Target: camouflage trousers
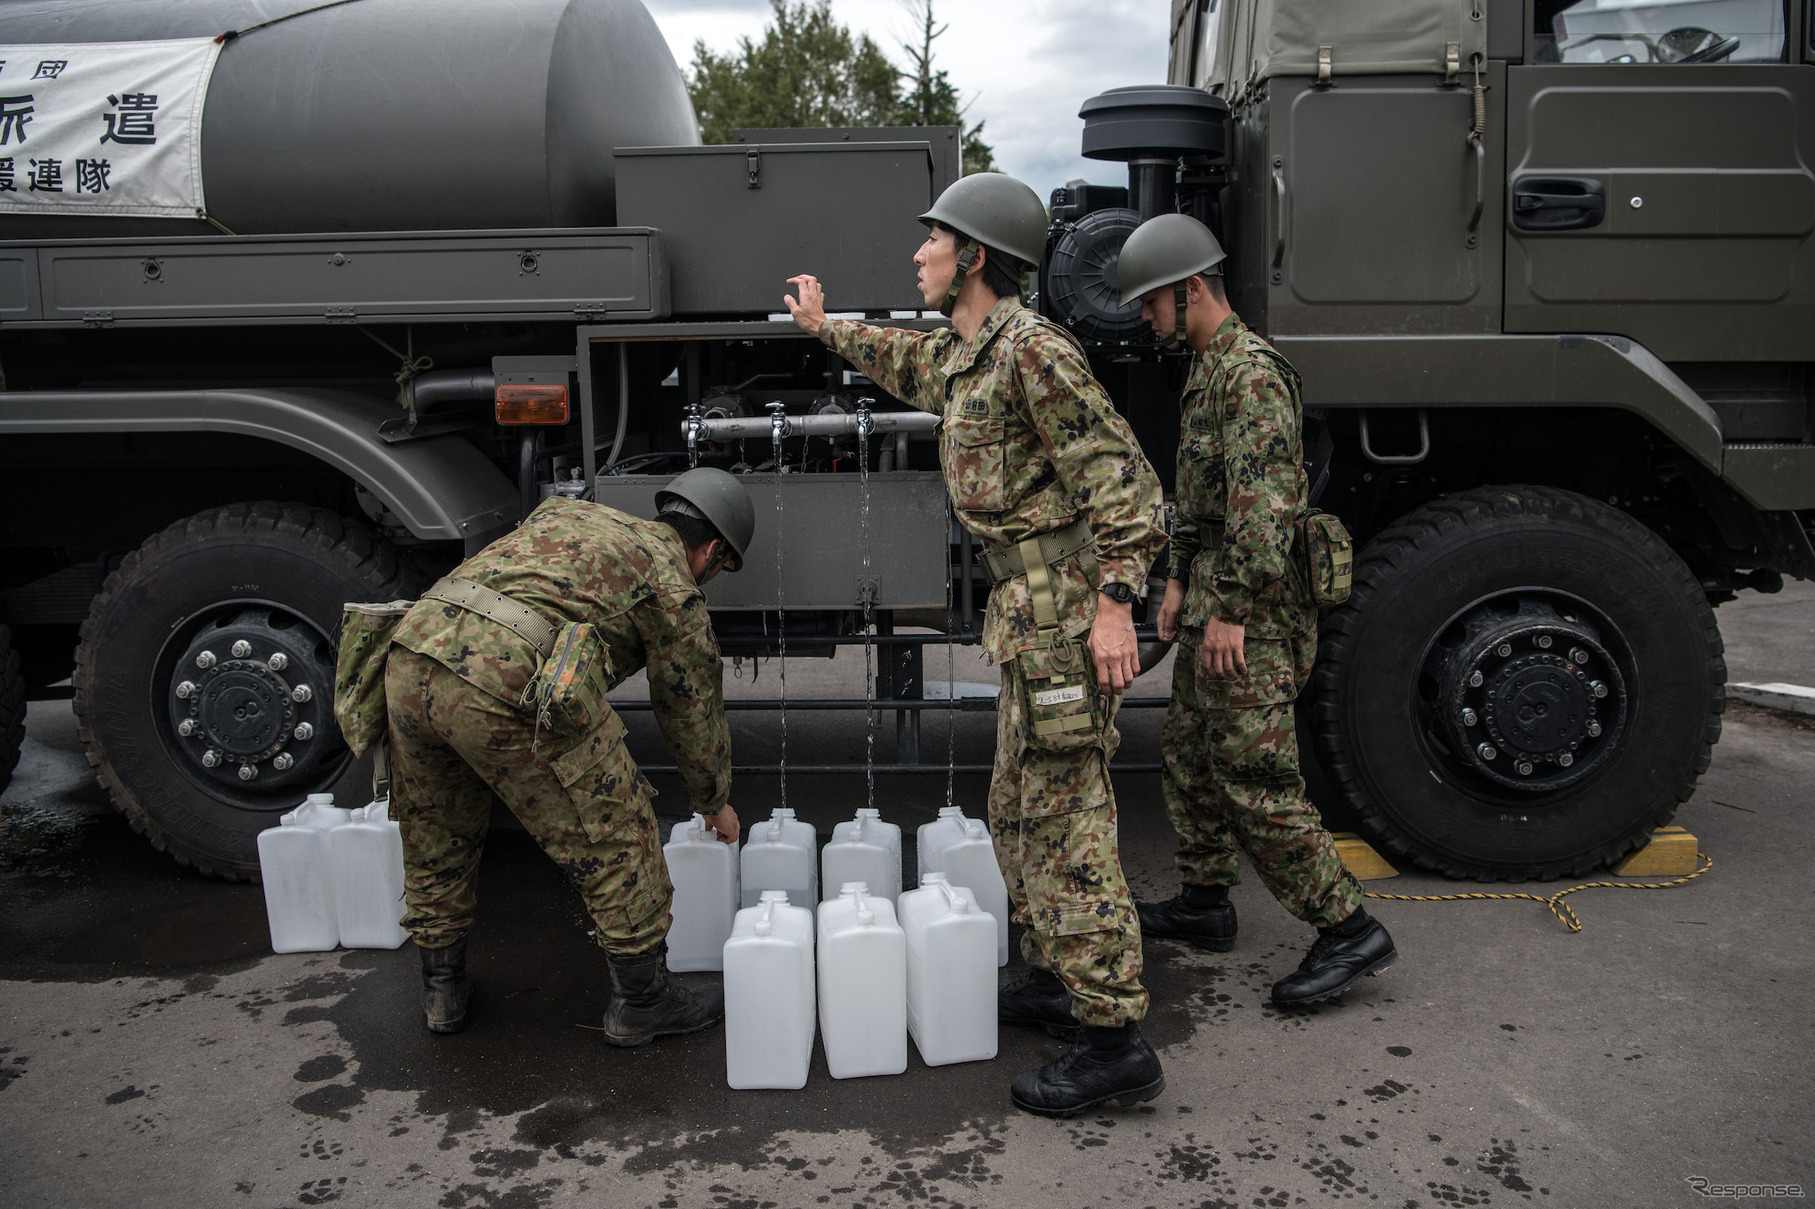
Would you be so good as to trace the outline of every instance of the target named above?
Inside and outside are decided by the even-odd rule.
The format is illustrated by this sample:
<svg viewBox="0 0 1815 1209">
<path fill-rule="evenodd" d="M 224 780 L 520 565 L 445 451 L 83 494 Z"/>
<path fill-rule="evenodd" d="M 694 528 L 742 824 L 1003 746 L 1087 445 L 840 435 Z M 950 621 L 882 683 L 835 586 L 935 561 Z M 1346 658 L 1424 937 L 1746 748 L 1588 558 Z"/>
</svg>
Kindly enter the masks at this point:
<svg viewBox="0 0 1815 1209">
<path fill-rule="evenodd" d="M 1056 972 L 1070 992 L 1074 1015 L 1084 1024 L 1109 1027 L 1144 1018 L 1149 996 L 1139 980 L 1143 966 L 1139 925 L 1120 863 L 1116 805 L 1107 766 L 1115 741 L 1115 699 L 1097 701 L 1103 742 L 1069 751 L 1044 751 L 1027 743 L 1027 687 L 1017 660 L 1003 665 L 995 763 L 987 810 L 995 851 L 1010 894 L 1013 920 L 1029 925 L 1022 938 L 1022 955 L 1030 966 Z"/>
<path fill-rule="evenodd" d="M 533 716 L 471 684 L 430 657 L 394 645 L 387 661 L 386 684 L 393 781 L 393 817 L 400 823 L 404 850 L 407 913 L 401 923 L 423 948 L 442 948 L 466 934 L 475 920 L 477 874 L 495 792 L 569 878 L 595 923 L 598 943 L 609 954 L 628 955 L 646 951 L 666 939 L 672 894 L 648 787 L 619 738 L 604 746 L 604 756 L 565 786 L 554 768 L 564 742 L 545 728 L 535 752 Z"/>
<path fill-rule="evenodd" d="M 1199 663 L 1203 629 L 1186 628 L 1177 646 L 1171 701 L 1162 732 L 1163 798 L 1169 819 L 1181 838 L 1176 861 L 1186 885 L 1235 885 L 1241 880 L 1236 849 L 1245 851 L 1272 894 L 1296 917 L 1319 928 L 1341 922 L 1361 904 L 1361 887 L 1347 871 L 1316 809 L 1309 802 L 1300 768 L 1293 704 L 1315 651 L 1315 633 L 1281 640 L 1249 639 L 1243 646 L 1248 675 L 1232 680 L 1213 678 Z"/>
</svg>

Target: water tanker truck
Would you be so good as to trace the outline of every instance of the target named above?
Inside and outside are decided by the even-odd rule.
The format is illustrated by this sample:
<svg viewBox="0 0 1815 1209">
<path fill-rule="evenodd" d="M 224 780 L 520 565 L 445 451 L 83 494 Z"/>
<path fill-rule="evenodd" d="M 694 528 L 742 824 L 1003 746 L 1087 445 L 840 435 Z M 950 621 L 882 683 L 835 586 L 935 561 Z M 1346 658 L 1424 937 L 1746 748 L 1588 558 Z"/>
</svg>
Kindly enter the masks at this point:
<svg viewBox="0 0 1815 1209">
<path fill-rule="evenodd" d="M 986 581 L 945 500 L 928 418 L 891 398 L 776 313 L 786 276 L 808 269 L 830 283 L 834 304 L 875 321 L 929 327 L 909 264 L 921 212 L 959 172 L 955 129 L 739 131 L 733 144 L 702 147 L 681 76 L 653 21 L 635 0 L 358 0 L 323 8 L 258 0 L 56 3 L 0 2 L 0 546 L 0 740 L 16 744 L 16 704 L 69 678 L 88 758 L 132 824 L 181 862 L 227 876 L 256 876 L 255 835 L 312 790 L 362 793 L 368 773 L 337 738 L 328 696 L 340 603 L 408 596 L 557 492 L 648 513 L 656 486 L 696 461 L 744 475 L 763 517 L 746 569 L 707 590 L 727 655 L 824 655 L 870 636 L 884 650 L 878 696 L 898 714 L 896 766 L 914 768 L 920 642 L 972 639 Z M 1802 0 L 1788 5 L 1790 60 L 1706 66 L 1546 63 L 1532 32 L 1570 25 L 1551 4 L 1410 0 L 1356 10 L 1341 37 L 1308 26 L 1303 0 L 1178 2 L 1171 83 L 1115 90 L 1084 104 L 1084 153 L 1125 167 L 1126 180 L 1056 189 L 1037 304 L 1074 332 L 1170 487 L 1182 359 L 1155 346 L 1112 290 L 1120 242 L 1145 216 L 1182 209 L 1208 221 L 1230 248 L 1234 304 L 1304 371 L 1313 490 L 1362 542 L 1355 597 L 1325 618 L 1320 670 L 1299 711 L 1321 800 L 1412 860 L 1459 876 L 1553 876 L 1602 864 L 1641 843 L 1689 795 L 1717 736 L 1725 675 L 1711 603 L 1814 571 L 1815 458 L 1805 363 L 1815 359 L 1809 276 L 1809 125 L 1734 138 L 1751 106 L 1811 104 Z M 1627 89 L 1683 106 L 1672 136 L 1609 120 Z M 1696 231 L 1694 199 L 1729 197 L 1716 226 Z M 1710 97 L 1733 111 L 1731 129 L 1691 115 Z"/>
</svg>

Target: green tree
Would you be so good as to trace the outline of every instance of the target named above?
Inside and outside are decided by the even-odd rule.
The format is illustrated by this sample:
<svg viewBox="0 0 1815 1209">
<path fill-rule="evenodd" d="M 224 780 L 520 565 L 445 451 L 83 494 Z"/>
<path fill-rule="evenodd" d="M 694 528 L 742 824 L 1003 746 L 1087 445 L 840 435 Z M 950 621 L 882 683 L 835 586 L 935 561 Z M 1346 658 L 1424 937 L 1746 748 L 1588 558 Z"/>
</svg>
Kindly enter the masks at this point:
<svg viewBox="0 0 1815 1209">
<path fill-rule="evenodd" d="M 957 89 L 951 84 L 947 72 L 935 69 L 933 63 L 933 42 L 949 28 L 936 22 L 933 0 L 903 0 L 917 27 L 918 41 L 902 43 L 910 68 L 900 74 L 905 82 L 901 116 L 892 124 L 929 126 L 954 125 L 962 129 L 962 161 L 966 173 L 994 170 L 993 149 L 981 138 L 984 122 L 966 126 Z"/>
<path fill-rule="evenodd" d="M 715 54 L 702 41 L 696 41 L 689 89 L 705 143 L 728 143 L 736 128 L 866 126 L 890 125 L 899 108 L 897 69 L 868 36 L 855 38 L 832 18 L 829 0 L 771 0 L 773 19 L 759 43 L 743 37 L 735 53 Z"/>
<path fill-rule="evenodd" d="M 963 131 L 962 157 L 966 172 L 993 170 L 992 149 L 981 139 L 982 122 L 966 127 L 957 90 L 933 63 L 933 41 L 946 30 L 935 21 L 932 0 L 905 0 L 918 28 L 918 40 L 904 45 L 912 70 L 902 72 L 867 35 L 854 36 L 831 17 L 830 0 L 771 0 L 772 19 L 759 42 L 743 37 L 735 51 L 717 55 L 700 40 L 695 43 L 689 89 L 705 143 L 728 143 L 738 128 L 915 125 L 958 125 Z"/>
</svg>

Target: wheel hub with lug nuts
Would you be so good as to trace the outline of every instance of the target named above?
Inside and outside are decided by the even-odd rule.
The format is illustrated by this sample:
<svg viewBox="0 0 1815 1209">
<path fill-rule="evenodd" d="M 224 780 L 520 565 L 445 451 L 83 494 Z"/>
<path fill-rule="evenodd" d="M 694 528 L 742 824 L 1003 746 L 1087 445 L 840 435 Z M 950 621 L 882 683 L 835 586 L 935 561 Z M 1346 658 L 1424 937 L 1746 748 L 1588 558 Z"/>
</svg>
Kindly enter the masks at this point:
<svg viewBox="0 0 1815 1209">
<path fill-rule="evenodd" d="M 1529 794 L 1559 790 L 1589 778 L 1613 752 L 1627 717 L 1626 677 L 1583 612 L 1532 593 L 1507 596 L 1479 603 L 1456 619 L 1426 654 L 1421 669 L 1434 692 L 1427 693 L 1432 729 L 1453 768 Z"/>
<path fill-rule="evenodd" d="M 331 653 L 317 630 L 302 620 L 275 607 L 230 607 L 200 628 L 176 662 L 167 691 L 171 740 L 196 773 L 216 785 L 263 794 L 314 782 L 344 755 L 339 744 L 315 741 L 328 706 L 315 686 L 332 684 Z"/>
</svg>

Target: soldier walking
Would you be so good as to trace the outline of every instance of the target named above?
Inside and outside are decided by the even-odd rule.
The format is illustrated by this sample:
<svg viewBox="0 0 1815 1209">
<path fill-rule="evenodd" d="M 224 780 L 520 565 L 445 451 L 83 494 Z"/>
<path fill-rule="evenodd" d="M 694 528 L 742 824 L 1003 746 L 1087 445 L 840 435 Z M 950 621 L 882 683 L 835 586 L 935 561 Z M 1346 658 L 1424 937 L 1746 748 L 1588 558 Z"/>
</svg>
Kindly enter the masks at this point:
<svg viewBox="0 0 1815 1209">
<path fill-rule="evenodd" d="M 1115 804 L 1107 765 L 1118 739 L 1113 721 L 1120 695 L 1140 671 L 1131 608 L 1166 537 L 1157 523 L 1161 495 L 1157 478 L 1069 335 L 1019 302 L 1021 275 L 1042 255 L 1046 210 L 1028 185 L 998 174 L 976 174 L 952 184 L 921 219 L 930 232 L 914 258 L 924 299 L 952 319 L 951 331 L 917 332 L 826 318 L 823 289 L 811 275 L 789 279 L 800 295 L 786 300 L 795 321 L 902 401 L 943 417 L 940 464 L 958 518 L 982 543 L 992 581 L 983 637 L 986 652 L 1002 669 L 996 758 L 989 799 L 990 830 L 1018 920 L 1028 924 L 1021 951 L 1035 972 L 1000 991 L 999 1016 L 1004 1023 L 1040 1026 L 1077 1038 L 1067 1055 L 1012 1081 L 1011 1100 L 1030 1113 L 1067 1117 L 1114 1098 L 1124 1104 L 1153 1099 L 1165 1086 L 1159 1062 L 1137 1028 L 1147 1009 L 1139 931 L 1119 859 Z"/>
<path fill-rule="evenodd" d="M 1163 641 L 1179 640 L 1171 700 L 1163 730 L 1164 801 L 1181 843 L 1175 858 L 1184 884 L 1178 897 L 1137 908 L 1145 935 L 1189 940 L 1205 950 L 1228 951 L 1236 939 L 1236 914 L 1227 889 L 1238 882 L 1237 847 L 1246 852 L 1273 896 L 1320 934 L 1297 970 L 1271 988 L 1275 1005 L 1300 1006 L 1338 997 L 1358 979 L 1392 965 L 1397 953 L 1385 928 L 1361 907 L 1362 893 L 1306 795 L 1298 757 L 1293 702 L 1313 667 L 1317 612 L 1289 567 L 1296 522 L 1307 505 L 1299 377 L 1286 360 L 1231 311 L 1222 282 L 1224 252 L 1212 233 L 1193 217 L 1173 213 L 1144 222 L 1123 245 L 1118 268 L 1122 299 L 1140 298 L 1143 316 L 1162 339 L 1188 346 L 1195 355 L 1181 400 L 1181 439 L 1177 464 L 1177 514 L 1158 630 Z"/>
<path fill-rule="evenodd" d="M 723 1019 L 722 990 L 694 991 L 667 977 L 665 958 L 672 891 L 650 802 L 655 792 L 628 755 L 623 724 L 603 693 L 646 666 L 653 711 L 696 810 L 726 844 L 736 843 L 740 823 L 729 801 L 731 768 L 720 655 L 700 587 L 721 569 L 738 570 L 754 530 L 754 510 L 744 487 L 724 471 L 700 468 L 677 477 L 657 496 L 654 522 L 583 501 L 551 498 L 534 510 L 518 529 L 485 548 L 424 594 L 395 630 L 385 678 L 396 809 L 405 851 L 407 913 L 402 921 L 420 950 L 426 1026 L 439 1034 L 464 1029 L 473 984 L 466 970 L 467 935 L 474 922 L 478 865 L 495 791 L 580 891 L 609 966 L 613 997 L 603 1021 L 606 1042 L 623 1047 L 709 1027 Z M 551 662 L 560 674 L 552 698 L 570 684 L 596 698 L 580 723 L 541 698 Z"/>
</svg>

